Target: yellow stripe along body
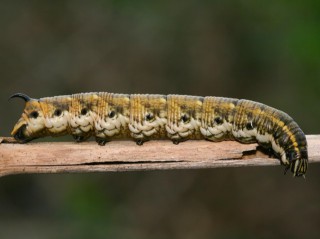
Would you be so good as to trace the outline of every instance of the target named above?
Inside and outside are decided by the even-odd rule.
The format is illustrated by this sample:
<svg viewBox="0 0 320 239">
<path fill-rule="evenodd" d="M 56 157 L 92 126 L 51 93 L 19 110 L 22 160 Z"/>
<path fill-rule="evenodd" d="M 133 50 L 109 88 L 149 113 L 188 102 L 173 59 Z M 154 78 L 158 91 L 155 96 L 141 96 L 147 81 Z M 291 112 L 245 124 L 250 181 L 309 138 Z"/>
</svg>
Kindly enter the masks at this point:
<svg viewBox="0 0 320 239">
<path fill-rule="evenodd" d="M 119 138 L 133 138 L 139 145 L 148 140 L 169 138 L 175 143 L 190 139 L 205 139 L 213 141 L 230 140 L 236 140 L 243 143 L 257 142 L 264 147 L 272 149 L 285 165 L 297 176 L 304 175 L 307 169 L 307 145 L 305 135 L 291 117 L 281 111 L 257 102 L 219 97 L 207 97 L 176 95 L 163 95 L 117 94 L 102 92 L 98 93 L 88 93 L 42 98 L 38 100 L 32 100 L 26 104 L 25 113 L 27 114 L 40 108 L 39 117 L 32 119 L 28 119 L 24 131 L 24 140 L 31 139 L 48 135 L 55 136 L 66 134 L 70 134 L 78 141 L 82 141 L 94 135 L 98 143 L 103 145 L 108 141 Z M 21 126 L 23 120 L 20 119 L 17 125 Z M 18 131 L 15 127 L 13 135 Z M 29 118 L 24 115 L 24 119 Z"/>
</svg>

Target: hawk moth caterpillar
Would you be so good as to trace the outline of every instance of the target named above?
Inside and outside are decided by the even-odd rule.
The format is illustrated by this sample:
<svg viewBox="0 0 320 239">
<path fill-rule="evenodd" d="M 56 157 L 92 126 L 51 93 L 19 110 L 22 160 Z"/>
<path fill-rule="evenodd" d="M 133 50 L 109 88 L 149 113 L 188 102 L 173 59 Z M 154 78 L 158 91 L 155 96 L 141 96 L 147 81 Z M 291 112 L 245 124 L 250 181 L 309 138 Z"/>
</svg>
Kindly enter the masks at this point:
<svg viewBox="0 0 320 239">
<path fill-rule="evenodd" d="M 206 96 L 208 97 L 180 95 L 132 94 L 118 94 L 104 92 L 84 93 L 35 99 L 21 93 L 14 94 L 10 98 L 18 97 L 24 99 L 26 103 L 21 117 L 14 127 L 12 134 L 19 143 L 25 143 L 39 137 L 50 136 L 57 136 L 69 134 L 78 142 L 84 141 L 93 135 L 101 146 L 111 140 L 118 139 L 133 138 L 139 146 L 146 141 L 154 139 L 171 139 L 175 144 L 190 139 L 204 139 L 212 141 L 235 140 L 244 143 L 251 143 L 255 142 L 267 149 L 271 149 L 285 166 L 286 170 L 290 169 L 294 176 L 304 176 L 308 166 L 308 154 L 306 137 L 295 121 L 286 113 L 266 105 L 249 100 Z"/>
</svg>

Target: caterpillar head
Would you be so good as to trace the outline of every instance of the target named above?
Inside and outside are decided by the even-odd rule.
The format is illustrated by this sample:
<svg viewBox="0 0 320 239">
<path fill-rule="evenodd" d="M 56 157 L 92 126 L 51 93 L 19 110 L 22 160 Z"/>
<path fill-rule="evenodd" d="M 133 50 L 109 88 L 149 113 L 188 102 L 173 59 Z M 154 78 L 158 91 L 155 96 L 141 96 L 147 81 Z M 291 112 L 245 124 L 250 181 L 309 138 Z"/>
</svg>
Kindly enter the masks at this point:
<svg viewBox="0 0 320 239">
<path fill-rule="evenodd" d="M 301 147 L 299 154 L 298 152 L 294 150 L 289 150 L 286 154 L 288 161 L 289 159 L 289 164 L 286 166 L 285 171 L 290 170 L 293 174 L 293 176 L 298 177 L 303 176 L 304 178 L 308 167 L 308 152 L 306 146 L 305 147 Z"/>
<path fill-rule="evenodd" d="M 23 112 L 21 117 L 15 125 L 11 133 L 11 134 L 18 142 L 24 143 L 32 140 L 41 136 L 45 129 L 45 120 L 43 112 L 41 108 L 41 104 L 38 99 L 33 99 L 26 95 L 21 93 L 16 93 L 10 97 L 10 99 L 15 98 L 20 98 L 24 100 L 26 104 Z"/>
</svg>

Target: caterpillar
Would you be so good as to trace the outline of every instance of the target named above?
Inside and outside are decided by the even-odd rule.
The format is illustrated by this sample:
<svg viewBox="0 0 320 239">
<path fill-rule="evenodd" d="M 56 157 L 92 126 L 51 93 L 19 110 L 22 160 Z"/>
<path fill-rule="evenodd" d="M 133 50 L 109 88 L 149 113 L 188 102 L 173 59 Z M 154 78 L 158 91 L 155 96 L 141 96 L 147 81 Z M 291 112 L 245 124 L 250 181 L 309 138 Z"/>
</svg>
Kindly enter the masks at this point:
<svg viewBox="0 0 320 239">
<path fill-rule="evenodd" d="M 295 121 L 286 113 L 261 103 L 243 99 L 239 99 L 219 97 L 208 97 L 180 95 L 132 94 L 118 94 L 103 92 L 96 93 L 84 93 L 35 99 L 21 93 L 14 94 L 10 98 L 22 98 L 25 102 L 25 107 L 21 117 L 15 125 L 11 133 L 18 142 L 25 143 L 37 138 L 47 136 L 57 136 L 69 134 L 78 142 L 84 141 L 93 135 L 99 145 L 105 145 L 109 140 L 118 139 L 133 138 L 138 145 L 142 145 L 146 140 L 170 138 L 175 144 L 190 139 L 205 139 L 211 141 L 234 140 L 244 143 L 251 143 L 256 142 L 263 147 L 272 151 L 280 160 L 285 167 L 285 171 L 290 170 L 294 176 L 304 176 L 308 166 L 308 154 L 306 137 Z"/>
</svg>

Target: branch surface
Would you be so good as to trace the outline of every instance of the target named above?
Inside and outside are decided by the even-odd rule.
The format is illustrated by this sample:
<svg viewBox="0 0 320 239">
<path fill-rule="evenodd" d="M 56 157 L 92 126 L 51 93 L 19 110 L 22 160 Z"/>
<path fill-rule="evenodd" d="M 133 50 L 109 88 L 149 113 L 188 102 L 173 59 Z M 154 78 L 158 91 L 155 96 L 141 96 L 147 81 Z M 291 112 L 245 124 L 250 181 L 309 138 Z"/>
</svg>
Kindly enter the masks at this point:
<svg viewBox="0 0 320 239">
<path fill-rule="evenodd" d="M 100 146 L 93 142 L 78 143 L 70 142 L 41 143 L 15 144 L 13 138 L 6 138 L 2 137 L 0 140 L 0 176 L 13 174 L 34 173 L 67 173 L 76 172 L 80 173 L 91 172 L 98 172 L 148 170 L 192 169 L 205 168 L 279 165 L 279 159 L 271 158 L 268 155 L 257 149 L 257 144 L 241 144 L 235 141 L 213 142 L 201 140 L 188 141 L 175 145 L 170 141 L 165 140 L 157 141 L 149 141 L 140 146 L 131 141 L 113 141 L 104 146 Z M 320 135 L 308 135 L 307 138 L 310 163 L 316 162 L 320 162 Z"/>
</svg>

